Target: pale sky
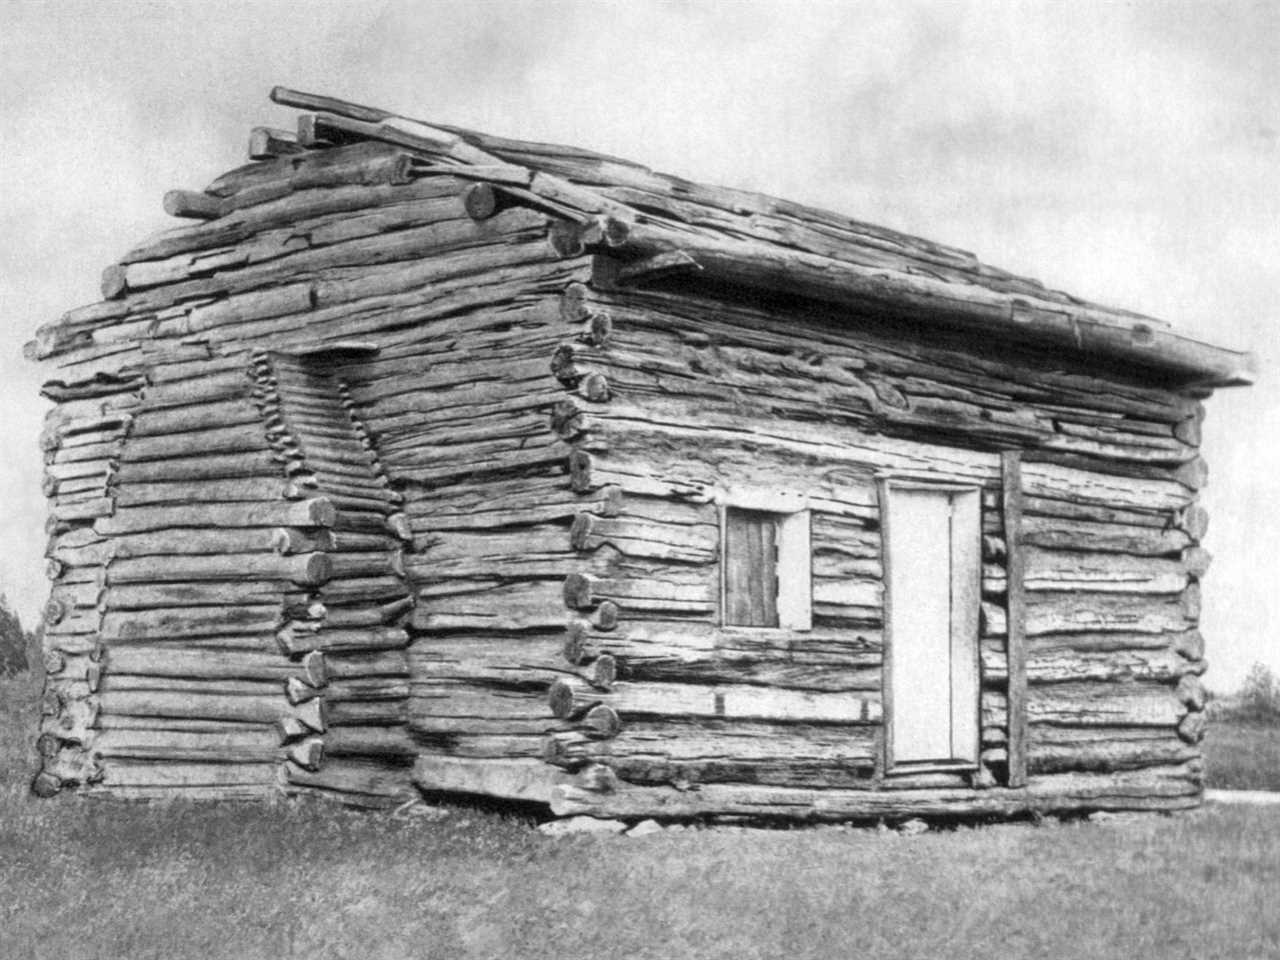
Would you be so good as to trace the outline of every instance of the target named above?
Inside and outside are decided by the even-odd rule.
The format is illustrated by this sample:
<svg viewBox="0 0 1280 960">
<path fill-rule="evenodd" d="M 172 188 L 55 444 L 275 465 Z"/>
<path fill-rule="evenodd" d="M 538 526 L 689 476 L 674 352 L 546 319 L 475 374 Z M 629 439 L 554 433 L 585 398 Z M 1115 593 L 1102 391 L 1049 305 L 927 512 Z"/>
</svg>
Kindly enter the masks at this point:
<svg viewBox="0 0 1280 960">
<path fill-rule="evenodd" d="M 45 598 L 38 434 L 45 403 L 36 396 L 43 372 L 21 358 L 21 347 L 38 325 L 96 297 L 101 270 L 147 234 L 174 224 L 160 210 L 164 191 L 199 187 L 243 161 L 250 126 L 292 126 L 294 113 L 268 103 L 269 87 L 277 83 L 498 134 L 573 144 L 623 156 L 667 172 L 804 201 L 971 250 L 984 260 L 1085 297 L 1155 315 L 1200 338 L 1260 354 L 1262 375 L 1255 388 L 1223 391 L 1210 401 L 1204 442 L 1212 480 L 1203 497 L 1213 519 L 1206 545 L 1217 558 L 1206 580 L 1203 623 L 1214 689 L 1233 688 L 1255 659 L 1280 670 L 1280 495 L 1280 390 L 1275 375 L 1280 295 L 1280 4 L 1261 2 L 1054 3 L 670 2 L 350 2 L 0 1 L 0 314 L 0 387 L 4 392 L 0 584 L 29 624 Z"/>
</svg>

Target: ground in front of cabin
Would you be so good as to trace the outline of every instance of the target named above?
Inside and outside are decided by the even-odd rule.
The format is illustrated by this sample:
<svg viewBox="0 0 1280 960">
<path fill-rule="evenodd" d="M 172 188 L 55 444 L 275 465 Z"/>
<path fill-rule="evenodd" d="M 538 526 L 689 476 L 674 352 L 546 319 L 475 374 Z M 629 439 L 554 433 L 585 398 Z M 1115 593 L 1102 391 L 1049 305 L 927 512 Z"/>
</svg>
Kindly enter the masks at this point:
<svg viewBox="0 0 1280 960">
<path fill-rule="evenodd" d="M 585 835 L 547 838 L 525 817 L 454 807 L 441 819 L 360 814 L 323 805 L 123 804 L 66 796 L 43 802 L 29 796 L 31 721 L 38 713 L 34 684 L 26 678 L 0 680 L 0 958 L 283 958 L 592 958 L 935 958 L 1253 958 L 1280 956 L 1280 808 L 1211 807 L 1185 815 L 956 828 L 907 837 L 892 831 L 829 829 L 659 832 L 643 838 Z"/>
</svg>

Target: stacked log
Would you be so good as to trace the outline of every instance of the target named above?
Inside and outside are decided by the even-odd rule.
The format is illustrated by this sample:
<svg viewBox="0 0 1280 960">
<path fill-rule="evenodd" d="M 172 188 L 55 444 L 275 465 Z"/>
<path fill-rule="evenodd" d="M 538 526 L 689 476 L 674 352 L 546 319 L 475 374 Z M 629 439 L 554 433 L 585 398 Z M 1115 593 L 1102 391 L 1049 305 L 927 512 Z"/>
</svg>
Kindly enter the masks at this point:
<svg viewBox="0 0 1280 960">
<path fill-rule="evenodd" d="M 557 410 L 552 426 L 573 443 L 570 480 L 581 495 L 611 494 L 609 516 L 589 511 L 572 530 L 585 566 L 566 581 L 565 602 L 574 611 L 565 640 L 566 658 L 582 676 L 553 684 L 550 708 L 578 728 L 547 738 L 547 760 L 584 775 L 599 801 L 562 809 L 617 813 L 629 785 L 688 787 L 691 783 L 848 790 L 923 788 L 918 779 L 882 777 L 873 736 L 863 768 L 755 761 L 743 747 L 750 725 L 766 721 L 817 740 L 819 728 L 853 737 L 859 719 L 877 731 L 878 712 L 849 716 L 850 706 L 879 693 L 883 597 L 876 472 L 977 484 L 983 488 L 982 757 L 977 774 L 951 777 L 953 786 L 1039 791 L 1053 774 L 1180 769 L 1188 779 L 1173 792 L 1187 798 L 1198 790 L 1194 748 L 1200 656 L 1195 644 L 1196 584 L 1206 562 L 1186 528 L 1203 521 L 1193 500 L 1201 478 L 1184 467 L 1198 462 L 1187 424 L 1199 420 L 1199 403 L 1138 382 L 1041 369 L 1033 358 L 1007 370 L 948 345 L 931 346 L 875 328 L 855 341 L 815 320 L 782 333 L 746 305 L 673 293 L 583 287 L 566 297 L 566 312 L 588 332 L 559 346 L 552 364 L 573 400 Z M 807 490 L 812 511 L 814 628 L 802 639 L 779 632 L 774 653 L 717 625 L 715 500 L 726 479 L 748 485 L 756 478 L 767 486 Z M 1023 770 L 1010 769 L 1010 602 L 1025 610 L 1025 639 L 1019 642 L 1027 728 L 1018 731 Z M 793 688 L 812 692 L 770 716 L 734 716 L 734 684 L 753 684 L 760 712 Z M 1013 487 L 988 444 L 1028 448 Z M 821 690 L 839 690 L 844 715 L 815 713 L 811 699 Z M 1008 590 L 1012 539 L 1018 540 L 1019 597 Z M 856 654 L 836 639 L 852 635 L 866 642 Z M 630 562 L 648 564 L 639 578 L 620 576 Z"/>
<path fill-rule="evenodd" d="M 333 368 L 350 358 L 341 350 L 300 357 L 261 354 L 255 357 L 256 380 L 268 429 L 277 444 L 296 456 L 293 482 L 299 489 L 322 493 L 333 506 L 332 524 L 319 538 L 306 528 L 282 527 L 272 535 L 276 549 L 285 558 L 321 549 L 328 575 L 299 603 L 287 609 L 275 637 L 282 652 L 302 668 L 285 683 L 290 703 L 311 705 L 316 722 L 281 725 L 285 751 L 280 780 L 287 790 L 320 793 L 360 806 L 383 806 L 404 800 L 409 784 L 407 762 L 413 753 L 406 728 L 409 674 L 404 649 L 410 640 L 403 624 L 413 603 L 403 564 L 401 495 L 391 487 L 365 424 L 355 414 L 349 388 Z"/>
<path fill-rule="evenodd" d="M 1220 382 L 1237 375 L 1224 351 L 1211 356 L 1144 319 L 1103 310 L 981 265 L 969 254 L 779 201 L 694 185 L 580 151 L 502 141 L 292 91 L 275 98 L 310 110 L 295 135 L 260 128 L 251 138 L 252 163 L 197 191 L 171 191 L 164 207 L 193 223 L 145 242 L 103 273 L 103 300 L 39 331 L 30 353 L 59 363 L 45 445 L 52 508 L 44 793 L 80 781 L 128 795 L 312 792 L 367 806 L 398 802 L 409 786 L 550 801 L 557 812 L 680 816 L 730 812 L 826 817 L 1117 807 L 1172 809 L 1196 803 L 1204 701 L 1197 584 L 1207 568 L 1198 441 L 1204 391 L 1142 372 L 1156 341 L 1172 366 L 1212 362 Z M 981 758 L 977 768 L 887 776 L 883 762 L 884 567 L 878 480 L 889 476 L 982 489 Z M 759 631 L 722 625 L 719 509 L 729 487 L 803 491 L 812 540 L 812 627 Z M 1069 335 L 1137 358 L 1132 370 L 1028 345 Z M 974 319 L 1013 331 L 997 361 L 973 350 Z M 761 283 L 859 310 L 750 298 Z M 903 321 L 902 302 L 946 313 L 951 329 Z"/>
</svg>

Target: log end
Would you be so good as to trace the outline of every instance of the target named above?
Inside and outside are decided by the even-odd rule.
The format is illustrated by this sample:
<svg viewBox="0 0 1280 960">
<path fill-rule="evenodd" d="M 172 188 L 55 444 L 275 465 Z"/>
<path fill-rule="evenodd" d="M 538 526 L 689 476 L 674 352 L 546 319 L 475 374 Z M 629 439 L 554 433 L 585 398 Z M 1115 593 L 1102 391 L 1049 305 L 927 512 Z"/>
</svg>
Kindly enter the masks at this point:
<svg viewBox="0 0 1280 960">
<path fill-rule="evenodd" d="M 568 467 L 572 489 L 578 493 L 588 492 L 592 487 L 592 469 L 593 463 L 591 455 L 585 451 L 579 450 L 573 450 L 568 456 Z"/>
<path fill-rule="evenodd" d="M 589 609 L 593 603 L 591 578 L 582 574 L 573 573 L 566 577 L 563 588 L 563 595 L 566 606 L 575 610 Z"/>
<path fill-rule="evenodd" d="M 559 719 L 566 719 L 572 716 L 575 700 L 574 691 L 572 685 L 563 679 L 558 679 L 551 684 L 548 691 L 548 703 L 553 716 Z"/>
<path fill-rule="evenodd" d="M 1205 646 L 1203 636 L 1199 630 L 1190 630 L 1180 635 L 1174 645 L 1175 652 L 1191 661 L 1200 661 L 1204 658 Z"/>
<path fill-rule="evenodd" d="M 62 789 L 62 781 L 54 775 L 43 771 L 34 778 L 31 787 L 32 793 L 38 797 L 47 798 L 54 796 Z"/>
<path fill-rule="evenodd" d="M 1183 741 L 1192 745 L 1200 743 L 1203 739 L 1207 730 L 1208 721 L 1205 712 L 1195 711 L 1187 714 L 1179 723 L 1177 729 L 1178 735 Z"/>
<path fill-rule="evenodd" d="M 589 549 L 592 536 L 592 531 L 596 521 L 592 514 L 583 512 L 576 515 L 571 525 L 569 537 L 571 549 L 578 551 L 584 551 Z"/>
<path fill-rule="evenodd" d="M 473 220 L 482 221 L 492 217 L 498 210 L 499 200 L 497 192 L 491 184 L 484 182 L 480 182 L 472 185 L 465 190 L 463 196 L 463 205 L 467 213 Z"/>
<path fill-rule="evenodd" d="M 402 513 L 396 513 L 388 516 L 385 521 L 387 527 L 391 532 L 395 536 L 403 542 L 412 542 L 413 538 L 413 533 L 411 525 L 406 515 Z"/>
<path fill-rule="evenodd" d="M 208 220 L 222 216 L 223 208 L 220 198 L 199 191 L 177 190 L 170 190 L 163 196 L 163 210 L 171 216 L 182 218 Z"/>
<path fill-rule="evenodd" d="M 316 698 L 319 694 L 318 690 L 300 678 L 291 676 L 285 680 L 285 689 L 286 697 L 289 703 L 296 706 Z"/>
<path fill-rule="evenodd" d="M 558 401 L 553 407 L 550 416 L 550 427 L 555 434 L 566 441 L 576 438 L 583 432 L 582 413 L 577 404 L 570 400 Z"/>
<path fill-rule="evenodd" d="M 613 326 L 612 316 L 606 312 L 599 312 L 592 315 L 586 334 L 586 339 L 589 344 L 596 347 L 604 347 L 611 337 Z"/>
<path fill-rule="evenodd" d="M 585 246 L 582 240 L 578 224 L 567 220 L 557 220 L 552 222 L 548 230 L 548 240 L 555 255 L 563 260 L 580 256 L 585 253 Z"/>
<path fill-rule="evenodd" d="M 595 689 L 610 690 L 618 677 L 618 667 L 616 659 L 612 655 L 604 654 L 596 659 L 592 664 L 589 681 Z"/>
<path fill-rule="evenodd" d="M 588 305 L 588 289 L 585 284 L 576 281 L 567 285 L 562 293 L 560 303 L 560 316 L 566 323 L 581 323 L 587 320 L 591 314 Z"/>
<path fill-rule="evenodd" d="M 1177 685 L 1175 693 L 1179 700 L 1192 712 L 1199 712 L 1203 710 L 1207 702 L 1207 695 L 1202 683 L 1195 674 L 1187 674 L 1182 676 Z"/>
<path fill-rule="evenodd" d="M 1195 546 L 1183 551 L 1181 560 L 1188 575 L 1195 580 L 1201 580 L 1209 570 L 1212 560 L 1212 554 L 1207 550 L 1199 546 Z"/>
<path fill-rule="evenodd" d="M 607 378 L 603 373 L 594 372 L 589 374 L 584 378 L 579 386 L 579 393 L 591 402 L 603 403 L 608 401 L 611 396 L 611 389 Z"/>
<path fill-rule="evenodd" d="M 126 268 L 120 264 L 112 264 L 104 268 L 101 279 L 100 290 L 104 300 L 121 299 L 128 291 Z"/>
<path fill-rule="evenodd" d="M 590 709 L 583 717 L 583 724 L 589 728 L 593 734 L 600 737 L 609 738 L 617 736 L 621 730 L 622 726 L 620 718 L 614 709 L 604 704 L 598 704 Z"/>
<path fill-rule="evenodd" d="M 603 631 L 610 631 L 616 628 L 619 621 L 620 609 L 616 602 L 607 600 L 600 603 L 595 611 L 594 626 Z"/>
<path fill-rule="evenodd" d="M 330 499 L 322 497 L 307 502 L 306 512 L 309 525 L 320 527 L 332 527 L 336 521 L 336 508 Z"/>
<path fill-rule="evenodd" d="M 1180 527 L 1190 538 L 1193 542 L 1198 543 L 1202 541 L 1207 532 L 1209 524 L 1209 515 L 1206 509 L 1198 504 L 1192 504 L 1183 511 L 1180 520 Z"/>
<path fill-rule="evenodd" d="M 326 583 L 332 576 L 332 560 L 330 554 L 315 552 L 306 556 L 298 575 L 298 582 L 304 585 L 317 586 Z"/>
<path fill-rule="evenodd" d="M 565 660 L 572 665 L 579 666 L 586 662 L 589 654 L 586 625 L 580 621 L 571 621 L 568 627 L 562 650 Z"/>
<path fill-rule="evenodd" d="M 306 770 L 313 772 L 320 770 L 323 763 L 324 753 L 324 743 L 319 737 L 312 737 L 291 745 L 286 752 L 289 759 Z"/>
<path fill-rule="evenodd" d="M 549 365 L 552 375 L 564 386 L 571 389 L 577 386 L 581 378 L 575 362 L 575 350 L 572 344 L 562 343 L 554 351 Z"/>
</svg>

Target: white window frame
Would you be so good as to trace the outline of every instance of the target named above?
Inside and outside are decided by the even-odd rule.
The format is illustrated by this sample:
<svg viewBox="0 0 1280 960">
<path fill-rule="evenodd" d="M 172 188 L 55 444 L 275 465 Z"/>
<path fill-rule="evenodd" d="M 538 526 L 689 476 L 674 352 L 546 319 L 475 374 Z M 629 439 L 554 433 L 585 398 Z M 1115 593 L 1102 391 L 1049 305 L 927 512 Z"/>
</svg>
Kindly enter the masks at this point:
<svg viewBox="0 0 1280 960">
<path fill-rule="evenodd" d="M 812 631 L 812 577 L 811 512 L 807 495 L 791 491 L 734 488 L 720 491 L 717 496 L 719 519 L 719 626 L 728 630 L 763 631 Z M 776 599 L 778 626 L 751 626 L 725 623 L 728 583 L 724 549 L 727 542 L 727 513 L 730 508 L 757 511 L 778 517 L 777 570 L 778 595 Z"/>
</svg>

